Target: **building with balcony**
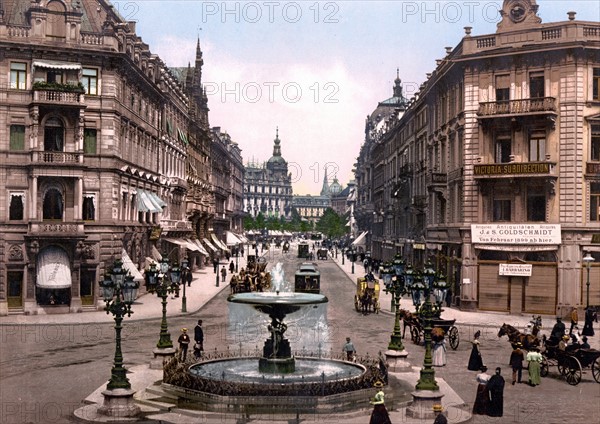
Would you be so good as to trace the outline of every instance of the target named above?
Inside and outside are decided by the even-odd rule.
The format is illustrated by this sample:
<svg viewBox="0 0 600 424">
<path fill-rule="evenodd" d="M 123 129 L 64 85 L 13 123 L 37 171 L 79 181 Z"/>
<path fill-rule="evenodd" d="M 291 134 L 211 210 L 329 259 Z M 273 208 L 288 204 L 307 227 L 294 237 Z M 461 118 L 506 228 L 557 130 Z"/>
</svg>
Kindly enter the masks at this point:
<svg viewBox="0 0 600 424">
<path fill-rule="evenodd" d="M 277 128 L 273 149 L 273 156 L 265 163 L 261 164 L 253 161 L 246 164 L 245 169 L 244 192 L 244 209 L 248 215 L 254 218 L 260 213 L 267 217 L 283 218 L 287 220 L 291 218 L 293 192 L 291 184 L 291 175 L 288 171 L 288 164 L 282 156 L 281 151 L 281 141 L 278 136 L 278 130 Z"/>
<path fill-rule="evenodd" d="M 188 218 L 185 197 L 188 186 L 186 167 L 190 138 L 195 145 L 204 130 L 190 120 L 190 107 L 207 110 L 200 93 L 186 92 L 181 83 L 135 32 L 135 23 L 125 21 L 106 0 L 84 0 L 76 2 L 20 0 L 2 3 L 0 17 L 1 72 L 0 135 L 0 226 L 0 316 L 11 312 L 28 314 L 94 310 L 99 301 L 98 282 L 116 258 L 123 258 L 125 265 L 138 281 L 143 281 L 140 272 L 146 261 L 165 247 L 164 239 L 191 236 L 193 232 Z M 202 169 L 198 181 L 206 181 L 206 170 Z"/>
<path fill-rule="evenodd" d="M 577 21 L 575 12 L 569 12 L 564 22 L 542 23 L 535 0 L 504 0 L 496 33 L 474 37 L 467 26 L 462 40 L 454 49 L 449 46 L 400 119 L 390 123 L 380 139 L 383 146 L 381 158 L 373 147 L 357 169 L 371 171 L 371 184 L 366 187 L 364 174 L 356 174 L 360 193 L 371 189 L 373 216 L 383 216 L 384 234 L 391 234 L 396 241 L 396 250 L 418 266 L 429 258 L 448 275 L 455 298 L 462 308 L 523 313 L 564 314 L 573 306 L 586 306 L 587 274 L 582 258 L 589 253 L 595 260 L 590 269 L 590 304 L 600 304 L 600 216 L 599 212 L 600 108 L 600 23 Z M 381 259 L 391 259 L 394 250 L 377 251 Z M 381 174 L 384 183 L 376 182 Z M 383 198 L 376 197 L 378 189 Z"/>
</svg>

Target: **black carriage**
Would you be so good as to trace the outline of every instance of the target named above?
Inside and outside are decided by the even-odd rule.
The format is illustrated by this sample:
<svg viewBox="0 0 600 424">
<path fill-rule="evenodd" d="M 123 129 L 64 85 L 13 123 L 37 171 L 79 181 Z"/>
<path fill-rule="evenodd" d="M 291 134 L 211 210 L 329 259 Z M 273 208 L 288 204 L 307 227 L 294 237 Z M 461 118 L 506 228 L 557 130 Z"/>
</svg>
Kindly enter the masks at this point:
<svg viewBox="0 0 600 424">
<path fill-rule="evenodd" d="M 451 320 L 446 320 L 439 318 L 435 318 L 431 320 L 432 328 L 439 328 L 443 330 L 448 339 L 450 347 L 454 350 L 458 348 L 460 340 L 458 328 L 454 325 L 456 321 L 455 319 Z M 411 340 L 416 344 L 420 344 L 421 339 L 424 338 L 424 320 L 420 316 L 411 326 L 410 333 L 411 331 Z"/>
<path fill-rule="evenodd" d="M 318 249 L 317 252 L 317 259 L 320 260 L 327 260 L 328 258 L 328 253 L 327 249 Z"/>
<path fill-rule="evenodd" d="M 584 369 L 591 368 L 593 377 L 596 382 L 600 384 L 600 351 L 595 349 L 585 349 L 581 348 L 573 349 L 567 349 L 562 350 L 556 345 L 550 345 L 546 343 L 545 350 L 542 354 L 542 361 L 540 369 L 540 375 L 545 378 L 549 373 L 550 366 L 556 366 L 560 375 L 564 377 L 568 384 L 575 386 L 582 380 L 582 374 Z"/>
<path fill-rule="evenodd" d="M 316 264 L 307 262 L 304 262 L 299 265 L 297 270 L 295 274 L 295 292 L 313 293 L 320 294 L 320 273 Z"/>
<path fill-rule="evenodd" d="M 289 252 L 289 248 L 290 246 L 289 241 L 288 243 L 287 241 L 283 243 L 282 249 L 282 253 L 287 253 Z"/>
</svg>

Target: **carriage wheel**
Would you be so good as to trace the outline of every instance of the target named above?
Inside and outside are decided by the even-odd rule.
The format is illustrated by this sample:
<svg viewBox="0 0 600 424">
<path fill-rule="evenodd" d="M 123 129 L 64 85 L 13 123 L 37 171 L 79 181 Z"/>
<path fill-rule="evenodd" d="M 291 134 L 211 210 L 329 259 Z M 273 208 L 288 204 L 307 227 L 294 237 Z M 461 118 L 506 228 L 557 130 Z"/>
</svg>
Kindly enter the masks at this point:
<svg viewBox="0 0 600 424">
<path fill-rule="evenodd" d="M 566 361 L 565 368 L 565 377 L 568 384 L 575 386 L 581 381 L 582 374 L 582 370 L 581 365 L 578 359 L 574 357 L 568 357 Z"/>
<path fill-rule="evenodd" d="M 542 361 L 540 365 L 540 375 L 541 377 L 545 377 L 548 375 L 549 371 L 549 364 L 547 358 L 544 356 L 542 356 Z"/>
<path fill-rule="evenodd" d="M 592 373 L 594 378 L 597 383 L 600 383 L 600 357 L 597 357 L 592 364 L 591 369 L 592 367 Z"/>
<path fill-rule="evenodd" d="M 420 333 L 419 329 L 415 326 L 414 325 L 411 329 L 411 339 L 415 345 L 420 343 Z"/>
<path fill-rule="evenodd" d="M 449 343 L 452 349 L 455 350 L 458 348 L 459 344 L 459 334 L 458 329 L 454 326 L 450 327 L 450 328 L 448 332 Z"/>
<path fill-rule="evenodd" d="M 356 311 L 359 312 L 361 311 L 359 298 L 357 297 L 359 296 L 355 295 L 354 302 Z"/>
</svg>

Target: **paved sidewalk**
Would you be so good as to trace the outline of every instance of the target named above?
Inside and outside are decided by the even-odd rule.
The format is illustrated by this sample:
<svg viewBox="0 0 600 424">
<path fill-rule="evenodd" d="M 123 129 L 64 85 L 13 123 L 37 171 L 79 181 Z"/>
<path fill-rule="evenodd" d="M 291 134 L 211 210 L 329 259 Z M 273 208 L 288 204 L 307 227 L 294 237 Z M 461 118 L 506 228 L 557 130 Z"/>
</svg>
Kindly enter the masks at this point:
<svg viewBox="0 0 600 424">
<path fill-rule="evenodd" d="M 219 269 L 224 265 L 227 270 L 226 283 L 220 283 L 217 288 L 216 279 L 218 274 L 214 274 L 212 265 L 207 266 L 203 269 L 193 271 L 193 280 L 190 286 L 186 288 L 186 313 L 181 312 L 182 307 L 183 287 L 181 287 L 179 299 L 169 295 L 167 310 L 167 317 L 182 316 L 196 312 L 220 292 L 229 288 L 230 273 L 228 268 L 229 262 L 222 261 L 219 265 Z M 104 304 L 103 301 L 98 311 L 62 314 L 52 314 L 30 315 L 17 314 L 0 317 L 0 325 L 25 325 L 60 324 L 114 323 L 113 316 L 105 312 L 102 308 Z M 132 307 L 133 313 L 126 321 L 154 319 L 162 317 L 162 299 L 155 294 L 145 293 L 137 298 Z M 238 270 L 246 266 L 246 258 L 238 257 Z M 237 262 L 234 256 L 230 261 Z"/>
</svg>

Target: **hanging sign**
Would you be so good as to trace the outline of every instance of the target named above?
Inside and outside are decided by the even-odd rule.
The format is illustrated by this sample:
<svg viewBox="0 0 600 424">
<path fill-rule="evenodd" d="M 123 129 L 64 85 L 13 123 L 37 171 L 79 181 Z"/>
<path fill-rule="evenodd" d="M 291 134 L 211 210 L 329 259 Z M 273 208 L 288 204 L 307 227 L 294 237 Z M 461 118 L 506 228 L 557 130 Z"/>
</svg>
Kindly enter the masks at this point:
<svg viewBox="0 0 600 424">
<path fill-rule="evenodd" d="M 499 276 L 517 276 L 530 277 L 532 274 L 532 264 L 499 264 Z"/>
</svg>

